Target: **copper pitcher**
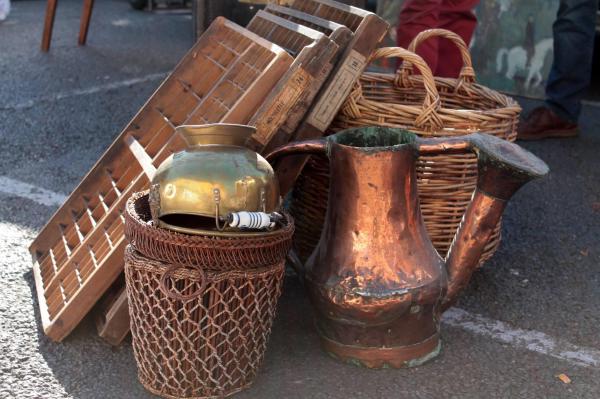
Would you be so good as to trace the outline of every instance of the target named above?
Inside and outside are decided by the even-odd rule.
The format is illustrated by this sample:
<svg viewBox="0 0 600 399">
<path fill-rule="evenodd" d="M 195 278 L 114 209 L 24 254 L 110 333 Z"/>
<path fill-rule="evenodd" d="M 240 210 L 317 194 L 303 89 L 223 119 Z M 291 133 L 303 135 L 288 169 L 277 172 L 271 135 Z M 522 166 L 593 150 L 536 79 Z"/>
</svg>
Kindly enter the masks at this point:
<svg viewBox="0 0 600 399">
<path fill-rule="evenodd" d="M 372 368 L 416 366 L 436 356 L 440 350 L 440 316 L 456 299 L 476 268 L 481 254 L 509 199 L 526 182 L 545 175 L 549 170 L 544 162 L 519 146 L 489 135 L 477 134 L 439 139 L 423 139 L 405 130 L 381 127 L 369 127 L 347 130 L 322 139 L 291 143 L 276 150 L 266 158 L 272 162 L 283 156 L 301 154 L 322 154 L 329 158 L 331 179 L 326 220 L 319 243 L 306 265 L 305 280 L 311 301 L 316 309 L 316 325 L 325 350 L 339 359 Z M 478 184 L 446 259 L 442 259 L 435 250 L 426 232 L 419 206 L 415 165 L 418 156 L 453 152 L 471 150 L 477 155 L 479 172 Z"/>
</svg>

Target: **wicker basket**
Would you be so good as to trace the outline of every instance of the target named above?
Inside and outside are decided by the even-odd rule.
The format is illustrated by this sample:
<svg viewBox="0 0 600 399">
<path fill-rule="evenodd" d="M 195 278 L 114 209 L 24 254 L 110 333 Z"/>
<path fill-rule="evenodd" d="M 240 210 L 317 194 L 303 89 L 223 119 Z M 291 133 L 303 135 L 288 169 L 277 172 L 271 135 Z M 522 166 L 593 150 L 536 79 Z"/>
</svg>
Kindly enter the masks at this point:
<svg viewBox="0 0 600 399">
<path fill-rule="evenodd" d="M 263 358 L 283 283 L 286 253 L 291 244 L 294 227 L 291 217 L 284 228 L 264 235 L 269 238 L 261 240 L 254 235 L 223 238 L 195 236 L 191 237 L 157 228 L 143 221 L 149 220 L 148 200 L 147 193 L 137 193 L 129 200 L 125 219 L 127 235 L 130 242 L 125 254 L 125 272 L 134 355 L 137 363 L 139 380 L 148 391 L 166 398 L 212 398 L 228 396 L 246 388 L 253 382 Z M 140 251 L 158 255 L 160 259 L 154 259 Z"/>
<path fill-rule="evenodd" d="M 128 245 L 125 256 L 125 269 L 134 354 L 138 367 L 138 379 L 149 392 L 167 398 L 207 398 L 228 396 L 246 388 L 253 382 L 263 358 L 282 287 L 284 272 L 284 261 L 269 267 L 246 271 L 214 272 L 186 268 L 147 258 Z"/>
<path fill-rule="evenodd" d="M 353 127 L 379 125 L 406 128 L 424 137 L 444 137 L 468 134 L 476 131 L 488 133 L 513 142 L 516 137 L 516 129 L 521 108 L 513 99 L 475 83 L 469 51 L 460 37 L 449 31 L 436 29 L 422 32 L 415 38 L 408 51 L 400 48 L 381 48 L 373 53 L 371 60 L 396 57 L 404 61 L 397 74 L 364 73 L 331 126 L 333 132 Z M 470 153 L 420 157 L 417 166 L 419 196 L 423 217 L 433 244 L 441 255 L 445 256 L 470 200 L 477 181 L 477 166 L 476 157 Z M 325 216 L 328 187 L 328 170 L 325 158 L 313 157 L 305 168 L 294 189 L 290 210 L 297 223 L 295 245 L 300 259 L 305 261 L 316 245 Z M 458 79 L 434 78 L 426 64 L 414 51 L 420 43 L 434 36 L 441 36 L 453 41 L 461 52 L 464 66 Z M 500 222 L 482 256 L 482 262 L 492 256 L 500 241 Z M 422 74 L 418 75 L 413 74 L 413 65 Z"/>
<path fill-rule="evenodd" d="M 294 227 L 292 219 L 286 214 L 286 222 L 283 228 L 263 234 L 244 235 L 223 237 L 181 234 L 170 230 L 152 227 L 148 199 L 148 190 L 134 194 L 127 202 L 125 216 L 125 236 L 135 249 L 149 258 L 190 267 L 199 266 L 206 270 L 224 271 L 229 270 L 241 270 L 271 265 L 279 262 L 285 258 L 290 248 Z"/>
</svg>

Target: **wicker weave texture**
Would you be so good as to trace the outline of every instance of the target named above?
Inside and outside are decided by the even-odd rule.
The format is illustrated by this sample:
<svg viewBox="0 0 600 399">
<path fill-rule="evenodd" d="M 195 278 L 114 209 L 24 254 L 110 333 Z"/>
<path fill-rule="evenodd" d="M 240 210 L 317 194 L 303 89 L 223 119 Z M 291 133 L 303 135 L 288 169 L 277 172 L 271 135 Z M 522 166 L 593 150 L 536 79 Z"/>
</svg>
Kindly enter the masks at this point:
<svg viewBox="0 0 600 399">
<path fill-rule="evenodd" d="M 271 266 L 250 271 L 214 272 L 185 268 L 147 258 L 128 245 L 125 256 L 125 269 L 134 354 L 138 367 L 138 376 L 144 387 L 154 394 L 169 398 L 203 398 L 224 397 L 240 391 L 251 384 L 263 359 L 276 309 L 277 301 L 281 293 L 284 274 L 284 260 Z"/>
<path fill-rule="evenodd" d="M 466 46 L 460 37 L 450 32 L 438 29 L 423 32 L 416 37 L 410 48 L 414 51 L 418 44 L 434 36 L 443 36 L 453 41 L 461 53 L 465 65 L 458 79 L 434 78 L 425 62 L 413 52 L 398 48 L 382 48 L 373 53 L 371 60 L 382 58 L 398 58 L 404 61 L 397 74 L 364 73 L 331 126 L 333 132 L 353 127 L 378 125 L 407 128 L 423 137 L 444 137 L 483 132 L 511 141 L 516 139 L 516 129 L 521 108 L 513 99 L 475 83 L 470 55 Z M 441 255 L 445 256 L 470 200 L 477 181 L 477 166 L 476 157 L 470 153 L 420 157 L 417 166 L 419 196 L 423 217 L 433 244 Z M 319 236 L 325 215 L 328 187 L 328 176 L 325 158 L 313 158 L 312 163 L 305 170 L 295 187 L 291 211 L 297 222 L 297 231 L 295 241 L 301 259 L 305 259 L 312 251 L 315 236 Z M 482 255 L 482 262 L 492 255 L 500 241 L 500 223 Z M 413 66 L 422 74 L 416 76 L 413 72 Z"/>
<path fill-rule="evenodd" d="M 326 215 L 328 194 L 329 190 L 329 164 L 327 158 L 319 156 L 311 156 L 305 166 L 302 172 L 296 181 L 292 194 L 289 206 L 289 211 L 294 217 L 296 224 L 296 232 L 293 238 L 294 248 L 299 258 L 303 263 L 306 262 L 319 242 Z"/>
<path fill-rule="evenodd" d="M 229 237 L 219 237 L 181 234 L 173 231 L 153 227 L 150 223 L 151 218 L 148 200 L 148 190 L 134 194 L 128 201 L 125 216 L 125 235 L 128 241 L 134 245 L 136 250 L 150 258 L 190 267 L 199 266 L 206 270 L 224 271 L 263 267 L 277 263 L 286 257 L 291 245 L 294 229 L 294 225 L 290 216 L 286 214 L 287 223 L 281 228 L 270 233 L 250 236 L 244 235 Z"/>
</svg>

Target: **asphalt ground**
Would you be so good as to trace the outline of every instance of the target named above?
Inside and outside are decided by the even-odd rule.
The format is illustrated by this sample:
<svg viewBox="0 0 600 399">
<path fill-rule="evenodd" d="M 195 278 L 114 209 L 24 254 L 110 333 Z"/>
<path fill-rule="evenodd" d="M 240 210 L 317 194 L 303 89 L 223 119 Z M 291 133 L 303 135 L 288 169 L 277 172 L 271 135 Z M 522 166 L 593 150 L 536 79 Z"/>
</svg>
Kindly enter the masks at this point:
<svg viewBox="0 0 600 399">
<path fill-rule="evenodd" d="M 254 385 L 237 398 L 600 398 L 600 107 L 587 103 L 582 116 L 580 138 L 522 144 L 544 159 L 552 170 L 546 179 L 529 184 L 511 201 L 504 218 L 502 245 L 494 258 L 475 275 L 470 286 L 442 324 L 443 351 L 437 359 L 416 369 L 372 371 L 337 362 L 321 351 L 313 326 L 311 308 L 296 279 L 288 277 L 264 364 Z M 50 54 L 39 52 L 45 1 L 15 1 L 9 19 L 0 25 L 0 398 L 152 398 L 138 382 L 130 341 L 114 349 L 98 338 L 93 321 L 88 318 L 61 344 L 52 343 L 42 332 L 27 246 L 57 207 L 60 197 L 70 192 L 193 42 L 189 15 L 159 15 L 131 10 L 126 1 L 98 1 L 95 7 L 87 47 L 76 46 L 81 1 L 60 0 Z M 572 380 L 567 385 L 556 376 L 564 373 Z M 523 100 L 526 110 L 537 103 Z"/>
</svg>

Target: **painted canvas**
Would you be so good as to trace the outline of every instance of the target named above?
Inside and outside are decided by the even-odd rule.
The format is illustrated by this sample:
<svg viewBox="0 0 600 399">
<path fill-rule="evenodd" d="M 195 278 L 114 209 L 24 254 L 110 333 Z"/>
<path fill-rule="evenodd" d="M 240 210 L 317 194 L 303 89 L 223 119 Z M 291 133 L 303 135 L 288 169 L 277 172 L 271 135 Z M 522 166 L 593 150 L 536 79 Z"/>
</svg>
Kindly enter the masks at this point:
<svg viewBox="0 0 600 399">
<path fill-rule="evenodd" d="M 553 50 L 552 27 L 558 7 L 559 0 L 482 0 L 475 11 L 478 19 L 478 26 L 471 45 L 472 58 L 479 82 L 494 89 L 517 95 L 538 98 L 543 98 L 545 85 L 552 63 Z M 395 27 L 399 11 L 404 0 L 379 0 L 377 12 Z M 395 45 L 395 28 L 391 28 L 386 45 Z"/>
</svg>

